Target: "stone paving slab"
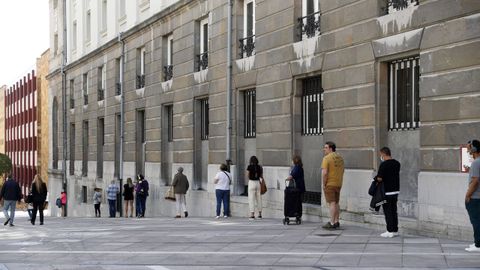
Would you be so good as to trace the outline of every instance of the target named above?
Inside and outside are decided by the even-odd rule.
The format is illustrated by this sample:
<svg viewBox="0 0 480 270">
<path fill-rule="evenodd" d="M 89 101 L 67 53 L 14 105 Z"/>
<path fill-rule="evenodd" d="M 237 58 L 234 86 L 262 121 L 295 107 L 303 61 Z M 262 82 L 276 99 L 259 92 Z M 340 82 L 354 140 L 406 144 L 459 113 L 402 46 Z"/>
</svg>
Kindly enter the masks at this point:
<svg viewBox="0 0 480 270">
<path fill-rule="evenodd" d="M 342 225 L 341 230 L 331 231 L 322 229 L 320 223 L 307 222 L 298 226 L 286 226 L 276 219 L 252 220 L 237 218 L 216 220 L 212 218 L 189 218 L 185 219 L 161 218 L 134 219 L 130 218 L 47 218 L 44 226 L 31 226 L 25 218 L 20 217 L 16 221 L 16 227 L 0 226 L 0 270 L 33 269 L 37 270 L 64 269 L 97 269 L 101 270 L 116 269 L 149 270 L 184 269 L 337 269 L 480 269 L 480 253 L 470 254 L 463 249 L 471 243 L 461 241 L 406 235 L 390 239 L 379 237 L 381 231 L 352 225 Z"/>
</svg>

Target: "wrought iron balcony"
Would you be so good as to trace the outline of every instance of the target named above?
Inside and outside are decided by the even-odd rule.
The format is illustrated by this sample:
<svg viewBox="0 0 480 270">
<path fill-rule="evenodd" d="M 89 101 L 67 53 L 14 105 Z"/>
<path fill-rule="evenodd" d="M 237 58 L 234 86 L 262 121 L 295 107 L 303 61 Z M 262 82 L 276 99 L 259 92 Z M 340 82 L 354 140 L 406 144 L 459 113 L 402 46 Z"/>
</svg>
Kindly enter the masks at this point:
<svg viewBox="0 0 480 270">
<path fill-rule="evenodd" d="M 200 71 L 208 68 L 208 52 L 205 52 L 198 55 L 196 55 L 197 65 L 197 70 Z"/>
<path fill-rule="evenodd" d="M 98 89 L 98 95 L 97 97 L 98 101 L 104 100 L 104 96 L 105 90 L 103 89 Z"/>
<path fill-rule="evenodd" d="M 73 97 L 70 97 L 70 109 L 74 109 L 75 108 L 75 104 L 74 99 Z"/>
<path fill-rule="evenodd" d="M 407 8 L 411 6 L 418 5 L 418 0 L 385 0 L 386 2 L 386 13 L 388 14 L 393 12 L 402 10 Z"/>
<path fill-rule="evenodd" d="M 304 35 L 308 38 L 314 37 L 315 36 L 320 33 L 320 11 L 298 18 L 298 20 L 300 31 L 300 36 L 303 37 Z"/>
<path fill-rule="evenodd" d="M 164 67 L 164 75 L 165 81 L 167 81 L 171 79 L 172 79 L 173 75 L 173 65 L 167 65 L 165 66 Z"/>
<path fill-rule="evenodd" d="M 88 105 L 88 94 L 85 94 L 83 95 L 84 105 Z"/>
<path fill-rule="evenodd" d="M 121 84 L 122 83 L 118 82 L 116 84 L 116 93 L 117 97 L 119 95 L 121 95 Z"/>
<path fill-rule="evenodd" d="M 253 35 L 251 36 L 240 39 L 239 38 L 240 45 L 239 43 L 240 53 L 240 57 L 242 58 L 249 57 L 253 55 L 254 55 L 255 43 L 255 35 Z"/>
<path fill-rule="evenodd" d="M 136 79 L 137 83 L 137 89 L 139 89 L 145 87 L 145 76 L 144 74 L 142 75 L 137 75 Z"/>
</svg>

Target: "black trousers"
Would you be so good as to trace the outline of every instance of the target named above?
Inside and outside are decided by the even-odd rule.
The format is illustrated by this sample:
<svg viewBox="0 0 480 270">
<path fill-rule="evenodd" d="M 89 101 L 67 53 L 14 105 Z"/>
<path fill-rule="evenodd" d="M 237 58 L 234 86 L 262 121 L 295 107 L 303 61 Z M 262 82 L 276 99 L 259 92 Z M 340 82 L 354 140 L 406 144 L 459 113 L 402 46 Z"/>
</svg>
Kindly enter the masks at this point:
<svg viewBox="0 0 480 270">
<path fill-rule="evenodd" d="M 94 204 L 95 212 L 95 216 L 98 217 L 96 216 L 100 217 L 101 216 L 100 207 L 101 204 Z"/>
<path fill-rule="evenodd" d="M 31 221 L 32 224 L 34 224 L 36 219 L 37 211 L 39 211 L 40 220 L 40 224 L 41 222 L 43 225 L 44 219 L 44 213 L 43 213 L 45 202 L 33 202 L 33 211 Z"/>
<path fill-rule="evenodd" d="M 398 195 L 390 195 L 386 196 L 386 198 L 387 203 L 383 204 L 383 208 L 386 222 L 387 231 L 390 232 L 398 232 L 398 220 L 397 205 Z"/>
</svg>

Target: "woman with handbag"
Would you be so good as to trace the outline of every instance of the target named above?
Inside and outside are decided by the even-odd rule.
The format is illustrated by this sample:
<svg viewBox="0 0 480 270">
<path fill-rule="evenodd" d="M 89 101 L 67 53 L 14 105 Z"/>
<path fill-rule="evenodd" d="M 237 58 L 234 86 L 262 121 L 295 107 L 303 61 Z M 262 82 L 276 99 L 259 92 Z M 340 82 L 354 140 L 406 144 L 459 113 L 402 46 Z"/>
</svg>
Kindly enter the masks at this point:
<svg viewBox="0 0 480 270">
<path fill-rule="evenodd" d="M 221 211 L 221 205 L 223 201 L 224 218 L 227 218 L 230 214 L 229 204 L 230 198 L 230 186 L 232 182 L 232 178 L 231 174 L 227 170 L 228 168 L 226 164 L 220 164 L 220 171 L 215 175 L 214 179 L 216 198 L 216 218 L 219 219 Z"/>
<path fill-rule="evenodd" d="M 37 211 L 39 211 L 40 219 L 40 225 L 44 225 L 44 214 L 43 212 L 47 195 L 47 188 L 46 184 L 42 181 L 41 177 L 37 174 L 34 178 L 31 189 L 32 195 L 33 211 L 31 220 L 31 224 L 35 226 L 36 214 L 37 216 Z"/>
<path fill-rule="evenodd" d="M 249 220 L 255 220 L 255 207 L 258 212 L 258 218 L 261 219 L 262 217 L 262 208 L 261 185 L 260 181 L 263 181 L 263 168 L 259 164 L 259 162 L 256 156 L 251 156 L 250 160 L 249 165 L 246 172 L 249 180 L 248 183 L 248 198 L 250 214 Z"/>
</svg>

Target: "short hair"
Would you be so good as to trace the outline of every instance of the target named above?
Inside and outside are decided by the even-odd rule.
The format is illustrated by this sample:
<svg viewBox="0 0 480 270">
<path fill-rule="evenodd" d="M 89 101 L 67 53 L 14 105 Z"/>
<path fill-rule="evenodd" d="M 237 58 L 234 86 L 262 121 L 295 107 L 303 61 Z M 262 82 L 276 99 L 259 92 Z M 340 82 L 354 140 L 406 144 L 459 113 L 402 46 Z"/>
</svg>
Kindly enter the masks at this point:
<svg viewBox="0 0 480 270">
<path fill-rule="evenodd" d="M 183 167 L 178 167 L 177 171 L 181 173 L 184 171 Z"/>
<path fill-rule="evenodd" d="M 256 156 L 251 156 L 249 163 L 252 165 L 258 165 L 259 162 Z"/>
<path fill-rule="evenodd" d="M 475 139 L 472 140 L 467 143 L 471 145 L 471 146 L 476 148 L 476 152 L 475 150 L 476 153 L 480 153 L 480 141 Z"/>
<path fill-rule="evenodd" d="M 331 141 L 328 141 L 324 144 L 327 145 L 332 149 L 333 153 L 334 152 L 336 151 L 336 147 L 335 143 Z"/>
<path fill-rule="evenodd" d="M 222 163 L 220 166 L 220 170 L 225 171 L 227 171 L 228 170 L 228 166 L 227 165 Z"/>
<path fill-rule="evenodd" d="M 391 150 L 387 147 L 382 147 L 380 150 L 380 152 L 388 156 L 391 156 Z"/>
</svg>

